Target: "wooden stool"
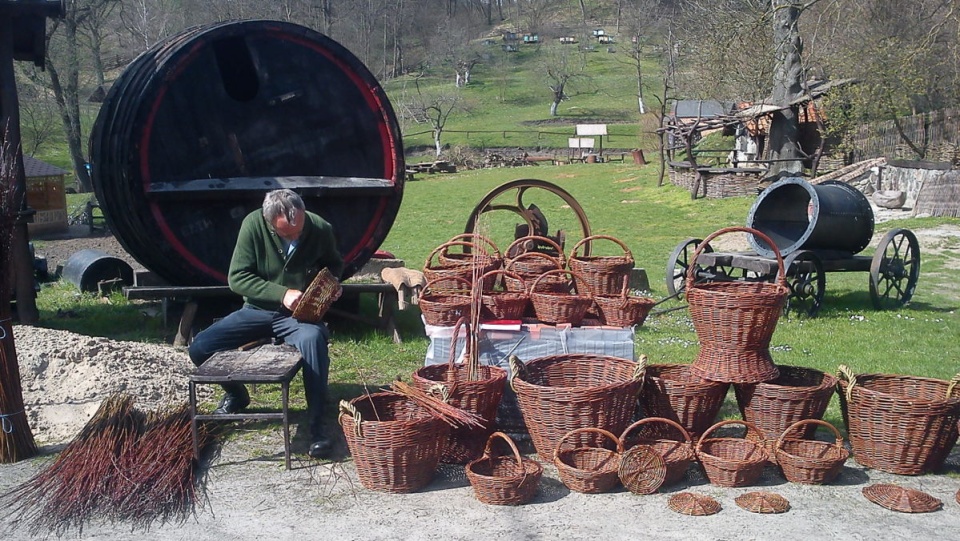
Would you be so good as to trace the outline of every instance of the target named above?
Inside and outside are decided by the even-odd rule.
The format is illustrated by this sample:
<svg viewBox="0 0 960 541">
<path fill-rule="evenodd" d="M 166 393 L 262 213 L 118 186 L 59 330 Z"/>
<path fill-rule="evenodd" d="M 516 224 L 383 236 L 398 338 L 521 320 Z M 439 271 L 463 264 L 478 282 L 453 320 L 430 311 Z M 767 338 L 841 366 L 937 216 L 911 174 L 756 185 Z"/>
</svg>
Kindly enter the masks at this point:
<svg viewBox="0 0 960 541">
<path fill-rule="evenodd" d="M 231 350 L 219 352 L 213 355 L 189 376 L 189 394 L 195 457 L 199 457 L 198 421 L 271 420 L 283 420 L 285 463 L 287 471 L 291 469 L 289 418 L 288 402 L 290 382 L 302 365 L 302 356 L 293 346 L 268 344 L 246 350 Z M 223 384 L 225 383 L 254 384 L 280 384 L 282 388 L 282 413 L 273 413 L 197 414 L 196 384 Z"/>
</svg>

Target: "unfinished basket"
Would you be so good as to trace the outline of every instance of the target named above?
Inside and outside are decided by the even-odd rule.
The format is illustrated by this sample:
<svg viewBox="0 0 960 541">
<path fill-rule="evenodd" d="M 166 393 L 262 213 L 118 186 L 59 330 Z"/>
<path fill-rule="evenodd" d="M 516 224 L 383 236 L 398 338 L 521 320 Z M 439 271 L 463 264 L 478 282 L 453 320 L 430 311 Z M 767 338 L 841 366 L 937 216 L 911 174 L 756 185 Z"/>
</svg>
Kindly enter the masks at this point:
<svg viewBox="0 0 960 541">
<path fill-rule="evenodd" d="M 515 392 L 522 417 L 541 460 L 553 461 L 554 452 L 562 438 L 572 430 L 590 427 L 603 429 L 615 434 L 621 433 L 633 416 L 640 383 L 636 374 L 637 364 L 629 360 L 608 356 L 580 354 L 564 354 L 537 358 L 525 364 L 514 356 L 510 357 L 510 385 Z M 593 433 L 575 435 L 570 443 L 576 446 L 597 445 L 599 437 Z"/>
<path fill-rule="evenodd" d="M 566 274 L 576 278 L 576 273 L 568 270 L 551 270 L 539 276 L 530 287 L 530 297 L 537 319 L 542 322 L 554 325 L 567 324 L 575 326 L 579 324 L 593 303 L 593 299 L 589 291 L 582 292 L 575 284 L 569 292 L 546 291 L 538 287 L 546 279 L 549 283 L 549 278 Z"/>
<path fill-rule="evenodd" d="M 854 375 L 848 367 L 840 365 L 838 376 L 838 395 L 854 459 L 862 465 L 890 473 L 905 475 L 917 475 L 938 470 L 957 441 L 960 412 L 960 400 L 954 396 L 960 373 L 949 381 L 909 376 L 882 374 L 870 374 Z"/>
<path fill-rule="evenodd" d="M 485 284 L 491 276 L 494 280 L 490 290 L 483 291 L 481 295 L 482 310 L 480 319 L 501 319 L 512 320 L 521 319 L 525 314 L 529 306 L 530 300 L 523 278 L 513 272 L 502 270 L 496 270 L 485 274 L 480 278 Z M 498 289 L 498 281 L 499 277 L 514 279 L 519 283 L 520 291 L 511 291 L 503 289 Z"/>
<path fill-rule="evenodd" d="M 646 356 L 642 355 L 640 361 L 644 368 L 642 374 L 643 387 L 640 396 L 640 403 L 646 416 L 666 418 L 681 424 L 694 440 L 713 424 L 724 401 L 729 387 L 728 383 L 716 382 L 703 379 L 693 373 L 689 364 L 646 364 Z"/>
<path fill-rule="evenodd" d="M 477 367 L 475 377 L 471 380 L 468 365 L 455 363 L 456 342 L 463 325 L 463 319 L 455 325 L 451 340 L 450 353 L 447 364 L 424 366 L 413 373 L 412 380 L 415 386 L 422 391 L 430 392 L 438 385 L 444 387 L 443 392 L 447 394 L 447 402 L 456 407 L 476 414 L 484 420 L 485 426 L 481 428 L 467 427 L 455 427 L 451 429 L 441 458 L 441 462 L 462 464 L 474 459 L 480 455 L 496 423 L 496 416 L 504 389 L 507 375 L 505 370 L 496 366 L 481 365 Z"/>
<path fill-rule="evenodd" d="M 459 282 L 451 283 L 468 295 L 476 278 L 488 272 L 502 267 L 503 260 L 494 257 L 477 244 L 464 241 L 451 241 L 442 244 L 432 251 L 426 260 L 423 270 L 425 279 L 429 282 L 449 278 L 458 278 L 466 281 L 466 286 Z M 455 248 L 459 248 L 462 252 L 451 252 Z"/>
<path fill-rule="evenodd" d="M 303 293 L 291 315 L 299 321 L 315 323 L 320 322 L 331 306 L 342 295 L 342 287 L 340 283 L 327 268 L 323 268 L 310 283 Z"/>
<path fill-rule="evenodd" d="M 684 476 L 690 465 L 695 459 L 694 447 L 689 433 L 679 424 L 667 418 L 655 417 L 649 417 L 635 422 L 625 429 L 619 438 L 628 454 L 636 445 L 643 445 L 651 448 L 660 456 L 665 468 L 662 484 L 668 486 L 680 481 Z M 669 439 L 658 435 L 671 431 L 679 435 L 679 439 Z M 665 425 L 667 429 L 650 430 L 653 425 Z M 627 462 L 627 456 L 625 452 L 623 463 Z"/>
<path fill-rule="evenodd" d="M 353 457 L 361 484 L 371 490 L 400 493 L 413 492 L 427 485 L 433 478 L 446 440 L 449 427 L 444 421 L 432 415 L 425 409 L 402 395 L 390 393 L 375 393 L 340 402 L 340 413 L 338 420 L 343 430 L 349 451 Z"/>
<path fill-rule="evenodd" d="M 690 315 L 701 347 L 691 369 L 700 377 L 716 381 L 735 383 L 755 383 L 777 378 L 778 372 L 769 353 L 769 343 L 788 297 L 789 289 L 786 285 L 783 258 L 773 241 L 759 231 L 743 227 L 729 227 L 715 232 L 698 245 L 687 271 L 686 292 Z M 714 238 L 732 232 L 742 232 L 754 235 L 771 246 L 777 259 L 778 271 L 774 283 L 744 281 L 695 282 L 696 260 Z"/>
<path fill-rule="evenodd" d="M 786 429 L 777 440 L 773 450 L 777 456 L 777 461 L 788 481 L 804 484 L 822 484 L 829 483 L 837 477 L 850 454 L 844 447 L 843 438 L 837 429 L 830 423 L 817 419 L 804 419 L 796 422 Z M 835 438 L 834 442 L 805 439 L 808 427 L 815 429 L 819 425 L 831 430 Z"/>
<path fill-rule="evenodd" d="M 582 289 L 591 291 L 595 295 L 619 295 L 622 284 L 634 267 L 635 262 L 631 252 L 625 243 L 611 236 L 601 235 L 594 235 L 583 238 L 573 248 L 567 264 L 569 269 L 577 273 L 578 286 Z M 587 250 L 594 242 L 601 240 L 610 241 L 622 249 L 623 254 L 613 256 L 587 255 Z M 585 255 L 577 255 L 582 247 Z"/>
<path fill-rule="evenodd" d="M 750 422 L 736 420 L 727 420 L 716 423 L 703 434 L 696 444 L 696 456 L 700 461 L 711 484 L 723 487 L 739 487 L 751 485 L 760 477 L 768 457 L 759 429 Z M 757 440 L 742 438 L 718 437 L 709 437 L 717 428 L 733 424 L 745 425 L 747 432 L 755 432 Z"/>
<path fill-rule="evenodd" d="M 672 510 L 678 513 L 694 516 L 707 516 L 712 515 L 720 511 L 721 507 L 720 503 L 712 497 L 705 495 L 686 492 L 680 492 L 670 497 L 668 501 L 668 507 Z"/>
<path fill-rule="evenodd" d="M 453 326 L 462 318 L 470 318 L 472 300 L 469 289 L 470 285 L 467 280 L 458 276 L 450 276 L 429 281 L 421 291 L 418 303 L 425 321 L 428 325 L 443 326 Z"/>
<path fill-rule="evenodd" d="M 862 494 L 870 501 L 891 510 L 906 513 L 922 513 L 935 511 L 942 508 L 942 501 L 919 490 L 902 487 L 896 485 L 879 483 L 862 488 Z"/>
<path fill-rule="evenodd" d="M 612 489 L 618 482 L 618 473 L 623 447 L 620 441 L 614 434 L 602 429 L 589 427 L 572 430 L 560 440 L 554 454 L 554 464 L 557 468 L 561 481 L 572 490 L 584 493 L 601 493 Z M 583 443 L 579 445 L 564 446 L 571 436 L 585 433 L 595 433 L 603 436 L 608 443 L 612 442 L 615 449 Z"/>
<path fill-rule="evenodd" d="M 738 405 L 744 420 L 752 422 L 762 431 L 765 440 L 771 447 L 767 449 L 772 459 L 776 458 L 772 446 L 786 429 L 798 421 L 805 419 L 821 419 L 835 391 L 836 381 L 834 376 L 815 369 L 795 366 L 777 365 L 779 376 L 771 381 L 748 384 L 735 384 L 734 389 Z M 806 425 L 806 437 L 811 437 L 816 425 Z"/>
<path fill-rule="evenodd" d="M 482 456 L 466 465 L 465 472 L 477 499 L 483 503 L 497 505 L 518 505 L 528 502 L 535 496 L 540 484 L 543 469 L 539 462 L 522 456 L 511 438 L 502 432 L 495 432 L 489 436 Z M 493 445 L 497 439 L 504 440 L 513 454 L 507 455 L 494 455 Z"/>
</svg>

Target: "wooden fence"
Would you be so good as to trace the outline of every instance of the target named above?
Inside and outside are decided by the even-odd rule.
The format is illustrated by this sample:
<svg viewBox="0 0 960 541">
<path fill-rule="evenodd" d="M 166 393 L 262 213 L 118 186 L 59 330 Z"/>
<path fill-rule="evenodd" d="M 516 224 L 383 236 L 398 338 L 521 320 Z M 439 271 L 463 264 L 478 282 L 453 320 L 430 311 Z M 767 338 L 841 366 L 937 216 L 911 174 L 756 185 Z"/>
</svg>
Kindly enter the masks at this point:
<svg viewBox="0 0 960 541">
<path fill-rule="evenodd" d="M 853 137 L 852 144 L 855 149 L 852 158 L 853 163 L 877 157 L 886 157 L 892 159 L 920 160 L 951 163 L 960 166 L 960 109 L 951 108 L 933 112 L 904 117 L 899 120 L 902 131 L 906 136 L 923 154 L 919 155 L 904 140 L 894 122 L 888 121 L 862 126 Z"/>
</svg>

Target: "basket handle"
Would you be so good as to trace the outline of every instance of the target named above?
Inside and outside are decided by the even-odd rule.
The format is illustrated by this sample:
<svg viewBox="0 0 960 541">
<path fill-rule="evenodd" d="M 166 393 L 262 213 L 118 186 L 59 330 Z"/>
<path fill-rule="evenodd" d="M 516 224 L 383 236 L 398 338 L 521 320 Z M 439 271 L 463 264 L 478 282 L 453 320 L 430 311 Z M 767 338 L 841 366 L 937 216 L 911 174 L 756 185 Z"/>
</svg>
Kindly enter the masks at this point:
<svg viewBox="0 0 960 541">
<path fill-rule="evenodd" d="M 646 354 L 641 354 L 639 361 L 637 362 L 631 379 L 634 381 L 638 381 L 642 384 L 640 385 L 642 391 L 642 385 L 645 379 L 646 371 L 648 364 L 648 358 Z"/>
<path fill-rule="evenodd" d="M 595 240 L 608 240 L 613 242 L 623 249 L 626 257 L 630 259 L 634 259 L 632 253 L 624 242 L 614 237 L 606 235 L 594 235 L 583 238 L 575 244 L 571 252 L 571 258 L 575 258 L 580 247 Z M 586 250 L 583 256 L 587 255 Z"/>
<path fill-rule="evenodd" d="M 572 430 L 566 434 L 558 441 L 557 446 L 554 452 L 554 459 L 556 461 L 564 442 L 572 435 L 580 433 L 596 433 L 605 436 L 616 444 L 616 452 L 620 454 L 624 453 L 624 448 L 620 439 L 612 433 L 604 429 L 593 427 L 585 427 Z"/>
<path fill-rule="evenodd" d="M 691 437 L 688 431 L 680 424 L 670 419 L 661 417 L 649 417 L 637 421 L 633 423 L 624 430 L 620 437 L 620 441 L 626 441 L 628 434 L 639 427 L 645 424 L 654 423 L 658 422 L 667 424 L 673 427 L 682 434 L 684 443 L 692 443 Z"/>
<path fill-rule="evenodd" d="M 453 329 L 451 339 L 450 352 L 448 358 L 448 371 L 447 375 L 448 381 L 453 381 L 455 385 L 457 380 L 455 363 L 456 353 L 456 345 L 462 328 L 466 327 L 466 318 L 462 317 L 456 321 Z M 465 358 L 469 356 L 466 350 L 469 346 L 469 340 L 465 344 Z"/>
<path fill-rule="evenodd" d="M 574 291 L 581 295 L 592 297 L 592 293 L 589 291 L 589 287 L 584 287 L 588 291 L 581 293 L 577 288 L 577 278 L 579 278 L 582 283 L 582 277 L 577 273 L 568 269 L 553 269 L 543 273 L 535 279 L 530 288 L 531 293 L 535 292 L 540 280 L 549 275 L 560 274 L 568 274 L 573 278 L 570 282 Z"/>
<path fill-rule="evenodd" d="M 486 283 L 486 279 L 491 276 L 506 276 L 519 281 L 522 290 L 526 293 L 526 283 L 520 275 L 511 271 L 503 269 L 496 269 L 487 272 L 480 276 L 479 281 L 482 288 L 482 284 Z"/>
<path fill-rule="evenodd" d="M 528 235 L 514 240 L 508 247 L 505 253 L 505 257 L 513 259 L 532 253 L 538 253 L 550 257 L 556 261 L 558 260 L 560 269 L 566 265 L 566 259 L 562 247 L 555 241 L 547 237 L 534 235 Z M 546 253 L 526 248 L 525 245 L 530 242 L 537 242 L 548 245 L 556 250 L 558 257 L 553 257 Z M 518 249 L 524 250 L 511 258 L 510 255 L 516 247 Z"/>
<path fill-rule="evenodd" d="M 857 384 L 857 380 L 851 369 L 845 364 L 838 365 L 837 375 L 838 381 L 844 380 L 848 382 L 847 388 L 845 393 L 847 402 L 849 405 L 853 399 L 852 394 L 854 386 Z M 948 390 L 948 396 L 950 394 Z"/>
<path fill-rule="evenodd" d="M 746 227 L 729 227 L 718 230 L 710 235 L 698 244 L 693 256 L 690 260 L 687 270 L 687 290 L 689 291 L 693 286 L 695 282 L 695 276 L 696 262 L 699 257 L 710 241 L 721 235 L 734 232 L 741 232 L 753 235 L 761 239 L 771 247 L 777 260 L 778 270 L 776 277 L 776 284 L 786 287 L 785 268 L 783 258 L 775 243 L 766 235 L 758 230 Z"/>
<path fill-rule="evenodd" d="M 711 433 L 720 427 L 732 424 L 737 424 L 746 427 L 745 439 L 751 431 L 755 432 L 758 437 L 749 441 L 753 441 L 763 448 L 765 439 L 762 431 L 754 424 L 746 420 L 730 419 L 721 421 L 708 428 L 701 436 L 696 443 L 696 451 L 698 455 L 701 453 L 701 447 Z"/>
<path fill-rule="evenodd" d="M 492 457 L 494 439 L 497 438 L 501 439 L 507 443 L 511 450 L 519 466 L 522 473 L 526 475 L 525 465 L 524 464 L 520 453 L 514 442 L 509 436 L 502 432 L 497 431 L 492 433 L 487 440 L 483 455 L 484 457 L 488 458 Z"/>
<path fill-rule="evenodd" d="M 956 374 L 949 382 L 945 398 L 949 399 L 952 395 L 955 388 L 960 381 L 960 373 Z"/>
<path fill-rule="evenodd" d="M 462 233 L 449 239 L 448 242 L 457 242 L 461 241 L 470 242 L 475 244 L 488 255 L 492 255 L 496 259 L 501 259 L 502 257 L 501 253 L 496 245 L 488 237 L 475 233 Z M 489 249 L 485 249 L 479 245 L 482 244 Z"/>
<path fill-rule="evenodd" d="M 431 263 L 438 254 L 443 253 L 451 247 L 456 246 L 460 246 L 466 249 L 474 250 L 474 249 L 490 258 L 490 254 L 476 243 L 461 241 L 449 241 L 438 246 L 430 253 L 423 267 L 428 269 L 433 268 L 440 268 L 438 267 L 432 267 Z"/>
<path fill-rule="evenodd" d="M 803 419 L 792 424 L 781 434 L 776 443 L 774 450 L 775 453 L 780 450 L 788 434 L 792 433 L 802 427 L 809 424 L 814 424 L 829 428 L 833 433 L 836 440 L 835 444 L 838 449 L 843 449 L 843 439 L 838 429 L 828 422 L 818 419 Z"/>
<path fill-rule="evenodd" d="M 346 416 L 350 416 L 353 418 L 355 434 L 359 437 L 363 437 L 361 428 L 362 418 L 360 412 L 356 409 L 355 405 L 345 400 L 341 400 L 339 404 L 338 425 L 339 423 L 342 427 L 344 422 L 343 417 Z"/>
<path fill-rule="evenodd" d="M 527 369 L 525 363 L 520 358 L 515 355 L 510 355 L 508 360 L 510 369 L 509 383 L 512 390 L 516 393 L 516 389 L 514 385 L 514 381 L 517 377 L 521 377 L 522 380 L 527 376 Z"/>
</svg>

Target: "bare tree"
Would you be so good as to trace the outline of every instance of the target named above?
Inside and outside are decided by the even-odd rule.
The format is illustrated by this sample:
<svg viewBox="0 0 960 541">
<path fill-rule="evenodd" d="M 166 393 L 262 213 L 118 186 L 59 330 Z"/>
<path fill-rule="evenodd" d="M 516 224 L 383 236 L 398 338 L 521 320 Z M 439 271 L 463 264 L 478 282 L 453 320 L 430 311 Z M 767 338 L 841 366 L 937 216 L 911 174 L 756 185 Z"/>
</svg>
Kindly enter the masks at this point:
<svg viewBox="0 0 960 541">
<path fill-rule="evenodd" d="M 584 60 L 582 56 L 573 51 L 571 47 L 561 45 L 551 48 L 544 48 L 545 52 L 543 57 L 541 68 L 547 78 L 547 84 L 551 92 L 550 116 L 556 116 L 560 103 L 568 98 L 567 92 L 570 81 L 583 74 L 584 66 Z"/>
<path fill-rule="evenodd" d="M 451 114 L 463 108 L 461 102 L 462 96 L 459 89 L 448 89 L 450 87 L 425 89 L 424 77 L 422 73 L 414 78 L 414 94 L 401 102 L 407 116 L 417 123 L 429 125 L 433 135 L 436 157 L 440 157 L 442 153 L 442 135 Z"/>
<path fill-rule="evenodd" d="M 624 63 L 628 64 L 636 73 L 637 93 L 637 109 L 640 114 L 646 113 L 643 92 L 643 83 L 644 61 L 649 53 L 648 47 L 651 42 L 660 41 L 659 32 L 660 17 L 654 17 L 653 13 L 658 13 L 660 9 L 658 0 L 626 0 L 626 6 L 622 0 L 618 5 L 618 22 L 622 14 L 626 29 L 624 41 L 629 38 L 628 42 L 621 43 L 619 47 L 625 59 Z"/>
</svg>

